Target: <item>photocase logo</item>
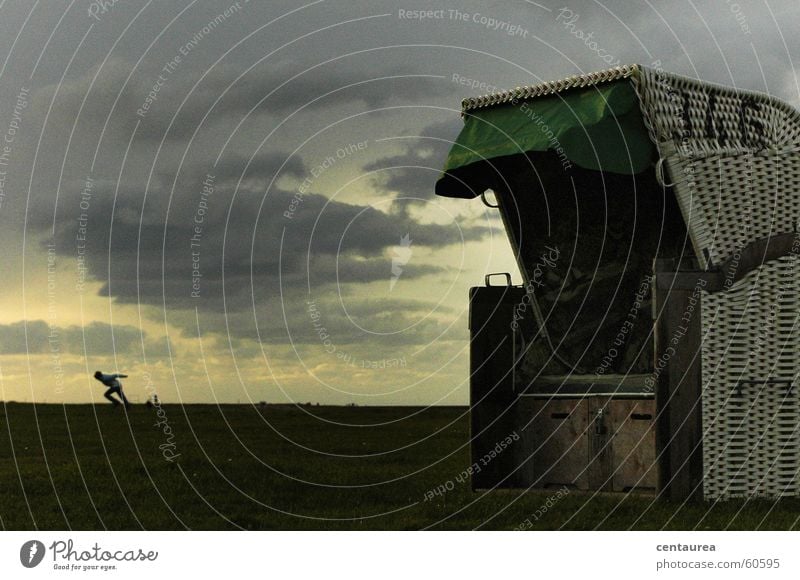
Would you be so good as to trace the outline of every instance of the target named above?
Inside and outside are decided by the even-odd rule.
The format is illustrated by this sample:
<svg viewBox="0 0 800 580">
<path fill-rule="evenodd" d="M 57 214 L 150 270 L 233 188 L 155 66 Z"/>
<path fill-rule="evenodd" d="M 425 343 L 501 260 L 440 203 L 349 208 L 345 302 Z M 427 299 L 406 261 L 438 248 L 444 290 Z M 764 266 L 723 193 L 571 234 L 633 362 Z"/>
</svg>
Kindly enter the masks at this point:
<svg viewBox="0 0 800 580">
<path fill-rule="evenodd" d="M 33 568 L 40 564 L 45 555 L 45 547 L 43 543 L 37 540 L 29 540 L 23 544 L 20 550 L 20 560 L 23 566 L 27 568 Z"/>
<path fill-rule="evenodd" d="M 411 248 L 412 241 L 409 234 L 406 234 L 400 238 L 400 245 L 393 248 L 393 254 L 391 266 L 391 273 L 390 286 L 389 290 L 392 291 L 403 271 L 403 267 L 407 264 L 410 259 L 413 252 Z"/>
</svg>

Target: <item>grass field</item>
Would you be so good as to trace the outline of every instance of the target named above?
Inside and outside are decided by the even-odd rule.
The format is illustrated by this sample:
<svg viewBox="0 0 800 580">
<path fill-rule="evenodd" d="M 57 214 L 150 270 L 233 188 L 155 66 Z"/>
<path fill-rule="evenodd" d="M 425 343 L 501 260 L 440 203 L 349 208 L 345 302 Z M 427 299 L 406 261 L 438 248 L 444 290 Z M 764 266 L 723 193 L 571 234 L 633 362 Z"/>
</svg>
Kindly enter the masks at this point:
<svg viewBox="0 0 800 580">
<path fill-rule="evenodd" d="M 512 529 L 522 526 L 534 529 L 800 529 L 800 500 L 733 502 L 682 506 L 643 496 L 600 496 L 573 491 L 559 498 L 551 491 L 473 493 L 458 477 L 469 464 L 466 408 L 374 408 L 253 406 L 164 405 L 160 420 L 155 410 L 138 405 L 127 415 L 109 406 L 8 404 L 0 407 L 0 526 L 4 529 L 457 529 Z M 429 491 L 445 483 L 450 490 L 425 502 Z"/>
</svg>

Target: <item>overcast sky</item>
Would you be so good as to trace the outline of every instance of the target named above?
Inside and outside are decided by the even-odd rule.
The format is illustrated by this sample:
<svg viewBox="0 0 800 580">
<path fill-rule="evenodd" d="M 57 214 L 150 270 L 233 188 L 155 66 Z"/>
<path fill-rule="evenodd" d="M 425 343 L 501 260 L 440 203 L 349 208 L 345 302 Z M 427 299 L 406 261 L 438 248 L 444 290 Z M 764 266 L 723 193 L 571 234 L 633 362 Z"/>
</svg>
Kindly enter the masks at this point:
<svg viewBox="0 0 800 580">
<path fill-rule="evenodd" d="M 245 401 L 381 404 L 465 404 L 468 399 L 467 291 L 490 272 L 516 270 L 499 218 L 479 202 L 434 198 L 433 185 L 460 126 L 460 100 L 466 96 L 598 70 L 617 64 L 659 62 L 666 71 L 773 94 L 798 106 L 799 19 L 796 1 L 710 1 L 441 2 L 156 2 L 124 0 L 102 3 L 81 1 L 0 3 L 0 132 L 5 136 L 0 159 L 0 399 L 79 402 L 100 398 L 102 391 L 89 375 L 96 369 L 129 373 L 125 386 L 131 399 L 143 401 L 152 386 L 165 401 Z M 436 9 L 422 21 L 413 11 Z"/>
</svg>

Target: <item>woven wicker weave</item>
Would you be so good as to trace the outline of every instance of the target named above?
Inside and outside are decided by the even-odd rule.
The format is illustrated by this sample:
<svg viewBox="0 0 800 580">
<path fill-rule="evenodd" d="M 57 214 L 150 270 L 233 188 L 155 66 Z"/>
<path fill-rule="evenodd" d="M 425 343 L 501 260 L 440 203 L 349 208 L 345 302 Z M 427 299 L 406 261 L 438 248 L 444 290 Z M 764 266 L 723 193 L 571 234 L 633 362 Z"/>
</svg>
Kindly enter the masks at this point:
<svg viewBox="0 0 800 580">
<path fill-rule="evenodd" d="M 794 232 L 800 207 L 800 115 L 785 103 L 767 96 L 710 85 L 641 68 L 634 80 L 647 124 L 669 174 L 700 264 L 706 268 L 737 257 L 746 244 L 777 234 Z M 797 393 L 800 275 L 794 255 L 768 262 L 722 292 L 704 295 L 702 308 L 703 452 L 704 470 L 703 495 L 708 498 L 800 495 L 800 412 Z"/>
<path fill-rule="evenodd" d="M 731 290 L 703 296 L 702 314 L 704 338 L 702 345 L 703 389 L 702 403 L 703 427 L 704 497 L 711 498 L 799 495 L 798 467 L 800 463 L 800 411 L 796 381 L 800 332 L 798 325 L 800 271 L 796 256 L 788 256 L 765 264 L 732 286 Z"/>
<path fill-rule="evenodd" d="M 673 182 L 673 187 L 690 231 L 696 254 L 703 268 L 719 263 L 733 256 L 736 250 L 750 242 L 774 234 L 794 231 L 800 205 L 800 113 L 780 100 L 764 95 L 722 87 L 639 67 L 633 81 L 639 95 L 645 120 Z"/>
</svg>

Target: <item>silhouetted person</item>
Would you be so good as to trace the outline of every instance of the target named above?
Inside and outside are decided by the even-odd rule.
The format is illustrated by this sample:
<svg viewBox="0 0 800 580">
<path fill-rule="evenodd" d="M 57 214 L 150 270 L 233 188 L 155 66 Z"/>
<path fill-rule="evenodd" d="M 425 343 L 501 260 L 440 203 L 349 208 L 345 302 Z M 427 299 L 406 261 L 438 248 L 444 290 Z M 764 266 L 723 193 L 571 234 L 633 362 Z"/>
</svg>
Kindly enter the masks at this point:
<svg viewBox="0 0 800 580">
<path fill-rule="evenodd" d="M 96 371 L 93 377 L 108 387 L 108 390 L 104 393 L 104 397 L 106 398 L 115 406 L 121 404 L 112 396 L 115 392 L 125 405 L 126 409 L 130 408 L 130 404 L 123 392 L 119 378 L 127 378 L 127 375 L 123 374 L 105 374 L 100 371 Z"/>
</svg>

